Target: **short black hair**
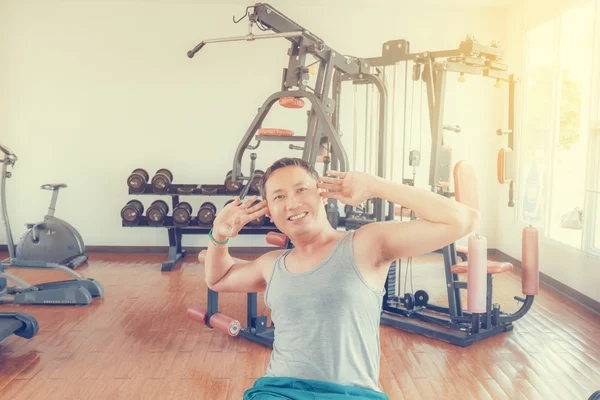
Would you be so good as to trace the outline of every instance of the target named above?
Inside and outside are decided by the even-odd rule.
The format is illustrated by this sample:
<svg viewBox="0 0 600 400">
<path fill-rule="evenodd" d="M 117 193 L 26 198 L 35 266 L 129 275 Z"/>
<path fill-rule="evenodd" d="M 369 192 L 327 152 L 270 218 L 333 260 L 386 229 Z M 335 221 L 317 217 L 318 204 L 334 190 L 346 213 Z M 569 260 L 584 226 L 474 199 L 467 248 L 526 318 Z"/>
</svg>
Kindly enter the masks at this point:
<svg viewBox="0 0 600 400">
<path fill-rule="evenodd" d="M 264 200 L 265 199 L 266 193 L 265 187 L 267 181 L 273 172 L 279 169 L 292 166 L 298 166 L 304 168 L 310 176 L 312 176 L 317 182 L 319 179 L 319 175 L 315 168 L 309 163 L 305 160 L 301 158 L 284 157 L 274 162 L 265 172 L 260 182 L 259 187 L 260 194 Z"/>
</svg>

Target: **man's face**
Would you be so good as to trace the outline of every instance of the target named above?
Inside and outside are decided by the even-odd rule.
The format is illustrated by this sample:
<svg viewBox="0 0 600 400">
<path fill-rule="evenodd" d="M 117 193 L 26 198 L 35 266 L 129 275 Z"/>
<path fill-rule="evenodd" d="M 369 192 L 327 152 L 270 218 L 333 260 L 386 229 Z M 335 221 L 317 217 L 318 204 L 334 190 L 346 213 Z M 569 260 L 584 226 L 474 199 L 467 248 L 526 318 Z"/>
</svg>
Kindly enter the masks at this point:
<svg viewBox="0 0 600 400">
<path fill-rule="evenodd" d="M 322 221 L 326 222 L 324 206 L 324 199 L 320 195 L 321 190 L 317 186 L 317 181 L 303 168 L 296 165 L 275 170 L 270 176 L 265 185 L 265 200 L 267 200 L 268 212 L 276 227 L 289 237 L 306 233 L 312 229 L 319 228 Z"/>
</svg>

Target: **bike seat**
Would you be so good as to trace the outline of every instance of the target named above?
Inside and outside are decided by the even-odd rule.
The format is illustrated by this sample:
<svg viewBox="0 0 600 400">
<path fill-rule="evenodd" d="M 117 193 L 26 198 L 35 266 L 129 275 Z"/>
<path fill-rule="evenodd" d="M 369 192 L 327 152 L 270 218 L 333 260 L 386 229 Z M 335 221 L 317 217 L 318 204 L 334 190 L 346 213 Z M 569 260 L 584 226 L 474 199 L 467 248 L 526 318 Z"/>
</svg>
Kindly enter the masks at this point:
<svg viewBox="0 0 600 400">
<path fill-rule="evenodd" d="M 41 186 L 41 189 L 50 190 L 56 190 L 61 188 L 65 188 L 68 186 L 65 184 L 59 183 L 61 184 L 45 184 Z"/>
</svg>

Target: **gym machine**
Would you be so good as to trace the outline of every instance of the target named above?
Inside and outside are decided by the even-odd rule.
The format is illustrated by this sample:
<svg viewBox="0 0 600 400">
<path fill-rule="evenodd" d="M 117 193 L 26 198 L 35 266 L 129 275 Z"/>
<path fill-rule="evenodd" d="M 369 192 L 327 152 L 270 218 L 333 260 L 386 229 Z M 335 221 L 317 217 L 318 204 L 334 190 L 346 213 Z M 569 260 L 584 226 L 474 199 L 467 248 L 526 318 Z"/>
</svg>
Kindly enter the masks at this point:
<svg viewBox="0 0 600 400">
<path fill-rule="evenodd" d="M 288 148 L 302 151 L 302 157 L 313 165 L 322 161 L 324 171 L 331 168 L 346 172 L 348 168 L 347 155 L 342 145 L 340 135 L 333 122 L 337 116 L 336 108 L 339 103 L 329 95 L 332 82 L 340 73 L 363 77 L 383 87 L 380 81 L 374 76 L 368 75 L 369 65 L 356 59 L 343 56 L 326 45 L 320 38 L 286 17 L 269 5 L 264 3 L 246 7 L 246 15 L 236 23 L 247 17 L 250 22 L 248 36 L 204 40 L 187 53 L 188 57 L 193 58 L 206 44 L 224 42 L 278 38 L 285 38 L 291 42 L 288 67 L 284 69 L 280 91 L 274 93 L 266 99 L 237 147 L 232 168 L 228 176 L 236 186 L 247 185 L 255 179 L 254 162 L 257 153 L 251 153 L 250 175 L 241 174 L 245 150 L 256 150 L 263 141 L 302 143 L 302 147 L 291 143 Z M 272 346 L 274 327 L 266 325 L 267 317 L 257 315 L 257 293 L 249 293 L 247 299 L 247 327 L 243 327 L 239 322 L 218 312 L 218 293 L 208 289 L 208 304 L 206 308 L 191 306 L 188 310 L 189 317 L 234 336 L 238 335 L 267 346 Z M 304 99 L 310 101 L 306 135 L 299 136 L 286 129 L 263 128 L 262 124 L 275 102 L 283 107 L 297 109 L 305 107 Z M 337 201 L 330 199 L 326 206 L 329 221 L 334 227 L 343 226 L 345 219 L 340 217 Z M 309 87 L 310 67 L 306 63 L 308 54 L 314 56 L 319 63 L 314 89 Z M 275 228 L 267 234 L 267 242 L 290 245 L 286 239 L 281 243 Z M 272 30 L 273 34 L 254 34 L 254 26 L 263 31 Z M 250 145 L 254 138 L 256 145 Z"/>
<path fill-rule="evenodd" d="M 39 329 L 37 321 L 35 318 L 28 314 L 20 312 L 13 313 L 1 312 L 0 315 L 0 343 L 4 342 L 7 339 L 14 334 L 25 339 L 30 339 L 36 335 L 37 335 Z"/>
<path fill-rule="evenodd" d="M 40 189 L 52 191 L 52 195 L 47 214 L 41 222 L 26 224 L 27 230 L 21 237 L 16 246 L 16 253 L 11 257 L 13 266 L 52 268 L 59 264 L 74 269 L 86 262 L 88 258 L 83 240 L 80 234 L 72 225 L 61 219 L 55 217 L 56 206 L 59 190 L 68 186 L 65 184 L 43 184 Z M 8 149 L 0 145 L 1 151 L 7 156 Z M 12 154 L 15 162 L 17 157 Z M 7 232 L 11 240 L 12 236 Z"/>
<path fill-rule="evenodd" d="M 509 145 L 513 146 L 513 114 L 515 77 L 507 72 L 507 66 L 502 63 L 503 51 L 496 42 L 487 47 L 469 36 L 456 49 L 410 53 L 410 43 L 405 40 L 391 40 L 383 44 L 381 57 L 361 58 L 342 55 L 328 46 L 318 37 L 264 2 L 247 8 L 245 17 L 249 19 L 249 33 L 245 36 L 204 40 L 187 53 L 191 59 L 207 44 L 212 43 L 278 38 L 284 38 L 291 42 L 288 65 L 283 72 L 281 90 L 269 96 L 259 110 L 235 152 L 231 177 L 236 182 L 252 181 L 252 177 L 241 174 L 243 155 L 247 149 L 255 150 L 263 140 L 304 142 L 302 158 L 315 165 L 320 156 L 325 168 L 348 171 L 347 155 L 339 139 L 341 84 L 348 81 L 354 85 L 372 85 L 377 91 L 378 107 L 376 127 L 376 175 L 386 177 L 388 140 L 387 136 L 388 90 L 385 81 L 385 68 L 403 63 L 413 62 L 413 81 L 422 80 L 426 85 L 431 137 L 431 156 L 429 172 L 429 185 L 434 192 L 449 197 L 456 195 L 450 191 L 451 149 L 443 143 L 443 131 L 459 132 L 461 127 L 443 124 L 446 75 L 450 72 L 460 73 L 462 79 L 465 74 L 479 75 L 496 80 L 496 86 L 502 81 L 509 82 L 509 129 L 501 131 L 509 136 Z M 512 269 L 509 265 L 496 266 L 480 258 L 482 238 L 476 235 L 472 247 L 462 250 L 463 263 L 457 263 L 457 249 L 454 243 L 440 250 L 444 256 L 449 306 L 443 307 L 430 304 L 426 291 L 396 297 L 396 262 L 391 266 L 386 283 L 387 292 L 383 302 L 382 323 L 442 340 L 456 345 L 467 346 L 486 337 L 512 329 L 512 322 L 525 314 L 531 306 L 537 290 L 537 231 L 532 228 L 523 233 L 528 245 L 524 247 L 524 255 L 530 260 L 525 268 L 524 291 L 526 299 L 515 298 L 524 304 L 515 314 L 501 313 L 499 306 L 491 304 L 491 290 L 492 274 Z M 189 317 L 234 336 L 238 335 L 265 345 L 270 345 L 274 326 L 266 327 L 266 317 L 256 315 L 256 293 L 248 293 L 248 327 L 218 312 L 218 294 L 208 290 L 208 308 L 191 307 L 188 311 Z M 329 199 L 327 206 L 328 217 L 333 226 L 355 229 L 367 223 L 396 219 L 395 205 L 388 202 L 387 213 L 384 199 L 373 199 L 361 208 L 345 207 L 346 216 L 340 219 L 337 201 Z M 304 98 L 310 101 L 310 108 L 306 136 L 297 136 L 285 129 L 262 128 L 262 123 L 275 102 L 285 107 L 300 108 L 304 103 Z M 315 88 L 308 87 L 310 65 L 306 65 L 308 54 L 319 62 Z M 459 289 L 467 289 L 481 301 L 470 304 L 466 311 L 461 308 Z M 467 272 L 486 279 L 470 285 L 458 280 L 458 274 Z M 420 153 L 411 149 L 409 162 L 414 168 L 420 164 Z M 291 244 L 284 236 L 279 239 L 281 247 L 289 248 Z M 275 33 L 254 35 L 253 29 L 255 25 L 261 30 Z M 407 184 L 414 184 L 414 180 L 405 180 L 403 172 L 402 181 Z M 411 218 L 416 218 L 410 210 L 402 210 L 401 215 L 406 211 Z M 249 145 L 254 138 L 257 145 Z M 319 156 L 322 148 L 327 151 Z"/>
<path fill-rule="evenodd" d="M 63 221 L 53 217 L 53 213 L 58 189 L 65 185 L 43 185 L 51 187 L 57 187 L 54 192 L 49 214 L 41 224 L 32 224 L 22 238 L 20 243 L 27 243 L 24 248 L 39 246 L 39 250 L 26 251 L 17 247 L 16 255 L 7 208 L 6 193 L 7 179 L 12 176 L 12 172 L 7 169 L 13 167 L 18 159 L 16 155 L 4 145 L 0 145 L 2 172 L 0 178 L 0 198 L 8 244 L 9 258 L 0 261 L 0 304 L 6 303 L 40 305 L 89 305 L 94 297 L 101 297 L 105 291 L 99 282 L 90 278 L 84 278 L 72 269 L 58 263 L 36 260 L 29 260 L 19 256 L 38 254 L 46 251 L 50 254 L 66 254 L 64 250 L 76 243 L 79 239 L 70 225 Z M 45 269 L 61 271 L 75 279 L 30 285 L 25 281 L 5 271 L 5 268 Z M 16 286 L 6 286 L 6 280 L 13 282 Z"/>
<path fill-rule="evenodd" d="M 256 153 L 251 153 L 251 179 L 245 184 L 232 180 L 232 170 L 226 174 L 223 183 L 217 184 L 181 184 L 173 183 L 174 175 L 169 169 L 163 168 L 159 169 L 151 179 L 147 171 L 142 168 L 136 168 L 128 175 L 127 182 L 129 195 L 171 196 L 171 201 L 156 200 L 146 207 L 141 201 L 136 199 L 128 201 L 120 211 L 123 227 L 143 227 L 166 228 L 168 232 L 169 245 L 168 258 L 161 266 L 161 271 L 173 271 L 187 253 L 182 247 L 182 235 L 208 235 L 217 212 L 217 207 L 210 199 L 203 202 L 195 212 L 190 202 L 180 200 L 180 196 L 216 196 L 233 197 L 259 194 L 258 184 L 264 172 L 254 168 L 256 157 Z M 247 235 L 263 234 L 277 230 L 273 224 L 267 219 L 262 218 L 250 223 L 241 229 L 240 234 Z"/>
</svg>

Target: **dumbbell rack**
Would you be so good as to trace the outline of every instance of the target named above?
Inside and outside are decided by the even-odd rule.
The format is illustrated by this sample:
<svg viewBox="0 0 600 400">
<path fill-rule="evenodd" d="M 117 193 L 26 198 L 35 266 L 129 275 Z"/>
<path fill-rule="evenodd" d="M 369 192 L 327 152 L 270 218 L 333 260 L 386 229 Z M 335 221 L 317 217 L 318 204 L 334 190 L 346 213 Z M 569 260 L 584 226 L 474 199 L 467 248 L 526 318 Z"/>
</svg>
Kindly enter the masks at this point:
<svg viewBox="0 0 600 400">
<path fill-rule="evenodd" d="M 162 264 L 161 271 L 173 271 L 177 263 L 185 257 L 186 252 L 182 247 L 182 241 L 183 235 L 208 234 L 213 224 L 204 224 L 199 222 L 197 217 L 192 214 L 192 217 L 188 225 L 182 226 L 175 224 L 172 216 L 166 216 L 164 222 L 160 225 L 151 224 L 145 214 L 141 216 L 138 221 L 131 223 L 122 220 L 122 226 L 125 227 L 167 228 L 169 241 L 168 260 Z M 129 194 L 134 195 L 171 196 L 172 200 L 171 210 L 180 203 L 179 195 L 188 196 L 229 196 L 233 198 L 242 194 L 243 186 L 238 190 L 233 192 L 227 190 L 224 184 L 170 184 L 166 191 L 155 192 L 151 184 L 147 183 L 139 190 L 135 190 L 129 189 Z M 264 235 L 272 231 L 278 232 L 278 230 L 271 221 L 265 218 L 263 226 L 245 226 L 240 230 L 240 234 L 247 235 Z M 249 195 L 255 194 L 250 190 Z"/>
</svg>

